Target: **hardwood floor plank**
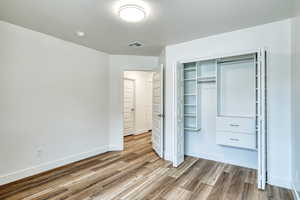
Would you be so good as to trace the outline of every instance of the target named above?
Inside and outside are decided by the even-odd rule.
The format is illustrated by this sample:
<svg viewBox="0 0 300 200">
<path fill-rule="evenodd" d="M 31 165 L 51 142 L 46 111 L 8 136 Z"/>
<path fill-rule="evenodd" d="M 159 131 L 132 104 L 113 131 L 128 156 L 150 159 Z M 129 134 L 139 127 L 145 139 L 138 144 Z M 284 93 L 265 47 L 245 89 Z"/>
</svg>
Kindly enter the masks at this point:
<svg viewBox="0 0 300 200">
<path fill-rule="evenodd" d="M 201 183 L 200 184 L 199 183 L 193 192 L 192 195 L 189 200 L 203 200 L 207 199 L 211 192 L 213 188 L 213 186 L 208 185 Z"/>
<path fill-rule="evenodd" d="M 241 199 L 243 192 L 243 187 L 245 182 L 246 176 L 246 171 L 243 169 L 239 167 L 237 167 L 235 173 L 232 174 L 232 176 L 228 190 L 227 190 L 225 195 L 225 199 Z"/>
<path fill-rule="evenodd" d="M 175 187 L 173 191 L 172 189 L 172 192 L 168 193 L 168 195 L 164 198 L 167 200 L 187 200 L 191 198 L 192 194 L 192 192 L 191 192 L 179 187 Z"/>
<path fill-rule="evenodd" d="M 225 199 L 226 192 L 228 189 L 231 179 L 231 177 L 229 173 L 223 172 L 218 179 L 216 183 L 211 192 L 207 198 L 207 200 Z"/>
<path fill-rule="evenodd" d="M 162 160 L 153 152 L 151 144 L 151 133 L 144 133 L 146 134 L 134 135 L 125 137 L 125 150 L 121 152 L 110 152 L 99 155 L 77 162 L 34 176 L 9 184 L 0 187 L 0 200 L 108 200 L 220 200 L 280 200 L 293 200 L 291 191 L 285 189 L 272 186 L 268 186 L 265 192 L 257 189 L 256 184 L 257 180 L 256 178 L 257 174 L 255 170 L 240 167 L 208 160 L 200 159 L 187 156 L 184 163 L 177 168 L 173 168 L 171 162 Z"/>
</svg>

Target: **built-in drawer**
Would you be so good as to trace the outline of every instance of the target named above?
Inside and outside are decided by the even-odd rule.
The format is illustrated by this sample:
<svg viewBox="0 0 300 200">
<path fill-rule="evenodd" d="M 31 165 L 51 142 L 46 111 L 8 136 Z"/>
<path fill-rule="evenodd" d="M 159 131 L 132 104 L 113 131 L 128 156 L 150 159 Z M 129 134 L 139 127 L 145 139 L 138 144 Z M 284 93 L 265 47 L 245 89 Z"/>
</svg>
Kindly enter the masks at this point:
<svg viewBox="0 0 300 200">
<path fill-rule="evenodd" d="M 222 145 L 236 147 L 250 149 L 256 149 L 256 136 L 253 134 L 234 133 L 228 132 L 217 132 L 216 143 L 220 145 Z"/>
<path fill-rule="evenodd" d="M 219 131 L 239 132 L 242 133 L 254 134 L 255 132 L 255 119 L 253 118 L 248 118 L 230 117 L 217 117 L 216 120 L 216 130 Z"/>
</svg>

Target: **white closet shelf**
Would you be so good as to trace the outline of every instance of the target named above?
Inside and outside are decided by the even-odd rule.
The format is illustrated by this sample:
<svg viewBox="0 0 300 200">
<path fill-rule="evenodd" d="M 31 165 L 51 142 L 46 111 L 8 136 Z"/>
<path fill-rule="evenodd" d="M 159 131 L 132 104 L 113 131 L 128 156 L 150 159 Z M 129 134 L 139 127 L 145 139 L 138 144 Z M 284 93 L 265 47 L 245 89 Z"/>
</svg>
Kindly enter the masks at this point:
<svg viewBox="0 0 300 200">
<path fill-rule="evenodd" d="M 190 67 L 188 68 L 184 68 L 184 71 L 196 71 L 196 67 Z"/>
<path fill-rule="evenodd" d="M 184 106 L 198 106 L 195 104 L 184 104 Z"/>
<path fill-rule="evenodd" d="M 200 127 L 199 129 L 195 128 L 190 128 L 186 127 L 186 128 L 183 129 L 187 131 L 197 132 L 201 131 Z"/>
<path fill-rule="evenodd" d="M 196 113 L 184 113 L 184 115 L 196 115 Z"/>
<path fill-rule="evenodd" d="M 191 78 L 187 79 L 184 79 L 184 81 L 196 81 L 198 79 L 196 78 Z"/>
<path fill-rule="evenodd" d="M 196 117 L 196 114 L 184 114 L 185 117 Z"/>
<path fill-rule="evenodd" d="M 216 82 L 216 76 L 201 76 L 199 77 L 198 77 L 197 81 L 198 79 L 198 83 L 212 82 Z"/>
<path fill-rule="evenodd" d="M 198 94 L 194 93 L 186 93 L 188 94 L 184 94 L 184 96 L 196 96 Z"/>
<path fill-rule="evenodd" d="M 216 79 L 216 76 L 214 75 L 210 76 L 200 76 L 196 77 L 199 79 Z"/>
</svg>

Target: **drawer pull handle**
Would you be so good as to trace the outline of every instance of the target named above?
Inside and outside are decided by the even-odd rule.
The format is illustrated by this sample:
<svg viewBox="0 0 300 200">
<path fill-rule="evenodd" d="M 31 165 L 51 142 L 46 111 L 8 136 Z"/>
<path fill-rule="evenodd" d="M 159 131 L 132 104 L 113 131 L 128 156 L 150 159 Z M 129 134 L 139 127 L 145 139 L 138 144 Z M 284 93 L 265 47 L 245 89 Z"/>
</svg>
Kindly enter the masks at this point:
<svg viewBox="0 0 300 200">
<path fill-rule="evenodd" d="M 232 141 L 241 141 L 239 139 L 231 138 L 229 139 Z"/>
<path fill-rule="evenodd" d="M 235 127 L 239 127 L 241 125 L 237 124 L 230 124 L 230 126 Z"/>
</svg>

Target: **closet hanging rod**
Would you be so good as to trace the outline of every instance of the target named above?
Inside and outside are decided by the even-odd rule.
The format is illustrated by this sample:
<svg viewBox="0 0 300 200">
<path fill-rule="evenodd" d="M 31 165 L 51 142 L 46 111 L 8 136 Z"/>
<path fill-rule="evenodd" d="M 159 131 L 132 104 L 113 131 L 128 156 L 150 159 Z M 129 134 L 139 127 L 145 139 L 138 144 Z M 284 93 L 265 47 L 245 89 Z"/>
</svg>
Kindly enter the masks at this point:
<svg viewBox="0 0 300 200">
<path fill-rule="evenodd" d="M 255 57 L 253 56 L 251 57 L 247 57 L 235 59 L 221 60 L 223 59 L 217 60 L 218 65 L 219 64 L 234 63 L 237 62 L 245 62 L 251 60 L 255 60 Z"/>
<path fill-rule="evenodd" d="M 198 80 L 198 83 L 205 83 L 216 82 L 216 80 Z"/>
<path fill-rule="evenodd" d="M 185 127 L 184 130 L 194 132 L 200 132 L 201 130 L 201 128 L 191 128 Z"/>
</svg>

